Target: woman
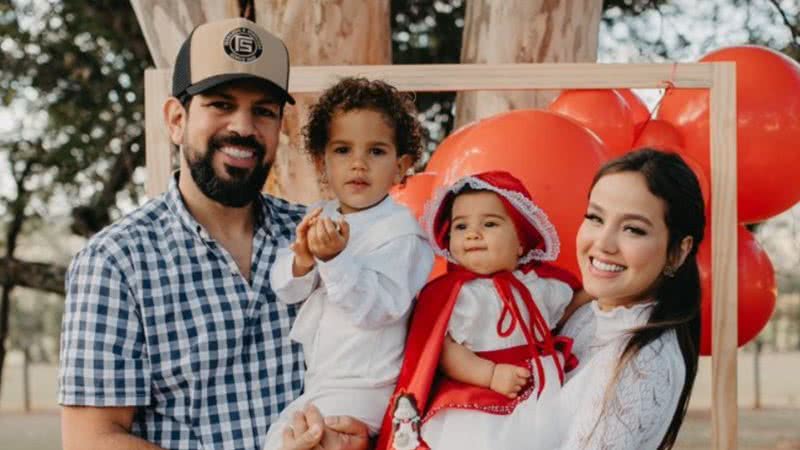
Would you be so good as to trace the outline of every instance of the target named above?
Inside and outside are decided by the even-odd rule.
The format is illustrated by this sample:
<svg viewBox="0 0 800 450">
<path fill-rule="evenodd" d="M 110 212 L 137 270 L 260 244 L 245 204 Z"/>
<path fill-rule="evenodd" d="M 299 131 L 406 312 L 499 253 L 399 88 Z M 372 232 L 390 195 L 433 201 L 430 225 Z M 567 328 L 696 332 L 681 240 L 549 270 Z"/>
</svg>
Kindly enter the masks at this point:
<svg viewBox="0 0 800 450">
<path fill-rule="evenodd" d="M 670 449 L 673 445 L 684 417 L 697 369 L 700 332 L 700 288 L 696 254 L 705 226 L 703 201 L 697 178 L 680 157 L 674 154 L 645 149 L 625 155 L 606 164 L 593 180 L 586 216 L 577 235 L 577 253 L 585 290 L 597 300 L 575 312 L 561 332 L 575 339 L 575 351 L 581 362 L 562 390 L 558 415 L 563 434 L 562 449 Z"/>
</svg>

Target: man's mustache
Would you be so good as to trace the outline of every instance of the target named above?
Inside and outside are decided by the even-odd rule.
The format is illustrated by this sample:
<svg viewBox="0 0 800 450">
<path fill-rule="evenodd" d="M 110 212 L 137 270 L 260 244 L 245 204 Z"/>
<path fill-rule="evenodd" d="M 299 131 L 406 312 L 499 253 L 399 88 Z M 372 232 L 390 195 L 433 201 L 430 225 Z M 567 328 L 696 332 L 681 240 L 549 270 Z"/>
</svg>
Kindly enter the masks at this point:
<svg viewBox="0 0 800 450">
<path fill-rule="evenodd" d="M 247 136 L 229 135 L 227 136 L 215 136 L 210 139 L 208 147 L 211 151 L 216 151 L 225 146 L 233 146 L 250 149 L 254 151 L 258 160 L 262 160 L 266 152 L 264 145 L 257 141 L 254 136 Z"/>
</svg>

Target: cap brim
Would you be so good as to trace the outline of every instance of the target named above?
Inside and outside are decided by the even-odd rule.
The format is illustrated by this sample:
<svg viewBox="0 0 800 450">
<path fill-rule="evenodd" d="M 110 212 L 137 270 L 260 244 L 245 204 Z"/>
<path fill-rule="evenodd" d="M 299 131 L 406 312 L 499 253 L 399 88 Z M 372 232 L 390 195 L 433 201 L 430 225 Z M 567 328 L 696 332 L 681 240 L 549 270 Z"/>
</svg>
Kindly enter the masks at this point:
<svg viewBox="0 0 800 450">
<path fill-rule="evenodd" d="M 281 100 L 284 102 L 294 105 L 296 100 L 284 89 L 273 82 L 264 78 L 250 74 L 238 73 L 240 74 L 227 74 L 214 76 L 201 81 L 190 86 L 186 89 L 186 93 L 190 95 L 196 95 L 228 82 L 238 80 L 255 80 L 263 83 L 268 87 L 270 91 L 281 97 L 276 100 Z"/>
</svg>

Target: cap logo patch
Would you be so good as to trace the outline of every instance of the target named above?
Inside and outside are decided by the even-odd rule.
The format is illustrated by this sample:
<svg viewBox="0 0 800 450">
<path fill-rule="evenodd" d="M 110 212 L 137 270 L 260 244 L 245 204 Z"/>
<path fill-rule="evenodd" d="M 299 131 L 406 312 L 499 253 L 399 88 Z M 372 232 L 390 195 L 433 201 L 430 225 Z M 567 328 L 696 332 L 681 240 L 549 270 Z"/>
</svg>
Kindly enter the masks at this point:
<svg viewBox="0 0 800 450">
<path fill-rule="evenodd" d="M 224 39 L 224 49 L 227 55 L 237 61 L 246 63 L 254 61 L 262 54 L 263 48 L 260 40 L 257 34 L 248 28 L 240 27 L 229 32 Z"/>
</svg>

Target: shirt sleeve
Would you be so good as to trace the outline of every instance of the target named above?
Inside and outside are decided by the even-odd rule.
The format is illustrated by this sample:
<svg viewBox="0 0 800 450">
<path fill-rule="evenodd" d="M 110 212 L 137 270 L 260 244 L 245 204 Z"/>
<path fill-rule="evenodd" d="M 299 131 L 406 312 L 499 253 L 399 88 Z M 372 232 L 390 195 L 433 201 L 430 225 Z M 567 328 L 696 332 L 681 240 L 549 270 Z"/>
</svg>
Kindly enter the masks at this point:
<svg viewBox="0 0 800 450">
<path fill-rule="evenodd" d="M 540 277 L 533 272 L 524 275 L 524 283 L 529 289 L 534 300 L 544 314 L 550 329 L 554 328 L 563 315 L 566 308 L 570 303 L 573 293 L 572 288 L 566 283 L 554 278 L 546 278 Z"/>
<path fill-rule="evenodd" d="M 86 248 L 73 259 L 67 276 L 66 287 L 67 292 L 61 335 L 58 402 L 63 405 L 108 406 L 141 406 L 150 404 L 151 370 L 147 353 L 142 323 L 133 292 L 116 259 L 102 251 Z"/>
<path fill-rule="evenodd" d="M 305 301 L 318 286 L 319 282 L 319 278 L 316 265 L 306 274 L 300 277 L 294 277 L 292 269 L 294 258 L 294 252 L 289 248 L 282 248 L 277 251 L 276 259 L 270 271 L 270 280 L 271 286 L 278 300 L 286 304 L 293 304 Z"/>
<path fill-rule="evenodd" d="M 676 410 L 677 404 L 684 380 L 683 365 L 677 367 L 673 359 L 664 357 L 653 349 L 654 344 L 663 347 L 663 342 L 656 341 L 644 348 L 627 364 L 615 385 L 604 409 L 603 404 L 605 388 L 592 390 L 596 395 L 587 396 L 570 426 L 562 449 L 572 449 L 595 450 L 603 449 L 636 450 L 644 448 L 655 448 L 661 440 Z"/>
<path fill-rule="evenodd" d="M 471 346 L 470 337 L 475 336 L 480 333 L 475 333 L 474 329 L 479 321 L 475 319 L 481 314 L 480 301 L 485 299 L 479 299 L 472 293 L 470 284 L 465 284 L 461 289 L 456 300 L 448 325 L 448 333 L 455 342 L 459 344 Z"/>
<path fill-rule="evenodd" d="M 336 257 L 326 262 L 318 261 L 317 265 L 321 280 L 325 287 L 330 302 L 345 311 L 356 326 L 369 329 L 379 328 L 406 317 L 414 298 L 425 283 L 433 266 L 433 253 L 426 240 L 416 235 L 407 235 L 391 241 L 366 255 L 354 255 L 348 246 Z"/>
</svg>

